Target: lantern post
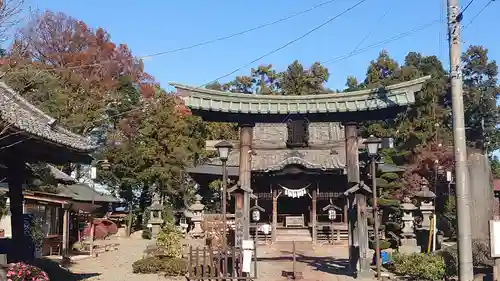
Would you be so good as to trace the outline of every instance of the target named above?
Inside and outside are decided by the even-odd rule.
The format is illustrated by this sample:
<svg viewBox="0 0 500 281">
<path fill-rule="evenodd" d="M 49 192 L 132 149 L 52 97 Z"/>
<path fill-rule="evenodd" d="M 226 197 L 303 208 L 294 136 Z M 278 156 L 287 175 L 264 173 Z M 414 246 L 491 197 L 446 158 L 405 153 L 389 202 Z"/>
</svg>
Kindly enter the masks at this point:
<svg viewBox="0 0 500 281">
<path fill-rule="evenodd" d="M 228 158 L 233 146 L 230 142 L 226 141 L 221 141 L 215 145 L 216 150 L 217 149 L 220 161 L 222 162 L 222 196 L 221 201 L 222 199 L 222 209 L 223 231 L 222 240 L 224 254 L 227 255 L 227 191 L 227 184 L 228 180 L 227 169 L 227 162 Z M 226 263 L 227 265 L 227 260 Z"/>
<path fill-rule="evenodd" d="M 90 175 L 91 181 L 92 191 L 93 189 L 92 196 L 92 205 L 94 205 L 95 201 L 95 182 L 94 182 L 97 178 L 97 168 L 100 167 L 104 170 L 109 170 L 111 165 L 110 164 L 107 159 L 102 159 L 100 160 L 96 160 L 91 163 Z M 94 225 L 93 214 L 90 214 L 90 255 L 93 256 L 94 254 L 94 237 L 95 229 Z"/>
<path fill-rule="evenodd" d="M 330 223 L 331 239 L 333 245 L 334 243 L 334 221 L 336 218 L 337 214 L 337 210 L 341 210 L 342 209 L 334 205 L 332 199 L 330 199 L 330 201 L 329 205 L 325 206 L 323 209 L 324 212 L 327 212 L 328 216 L 329 221 L 330 219 Z"/>
<path fill-rule="evenodd" d="M 372 180 L 372 193 L 373 199 L 372 206 L 372 210 L 374 218 L 374 231 L 375 247 L 376 259 L 377 279 L 381 279 L 381 263 L 380 242 L 379 231 L 378 208 L 377 199 L 376 174 L 376 161 L 379 153 L 379 149 L 382 143 L 382 140 L 371 135 L 369 138 L 364 141 L 369 158 L 370 156 L 370 161 L 371 165 L 370 172 Z"/>
</svg>

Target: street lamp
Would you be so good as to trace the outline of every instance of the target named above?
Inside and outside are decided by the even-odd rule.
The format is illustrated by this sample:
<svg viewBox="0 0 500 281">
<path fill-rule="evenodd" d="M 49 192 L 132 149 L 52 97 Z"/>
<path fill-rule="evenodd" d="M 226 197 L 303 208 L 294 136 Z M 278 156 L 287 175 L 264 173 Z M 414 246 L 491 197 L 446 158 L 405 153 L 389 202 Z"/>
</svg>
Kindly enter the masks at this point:
<svg viewBox="0 0 500 281">
<path fill-rule="evenodd" d="M 91 178 L 91 183 L 93 192 L 92 193 L 92 208 L 93 208 L 95 201 L 95 184 L 94 180 L 98 179 L 97 178 L 97 167 L 99 166 L 104 170 L 109 170 L 110 166 L 111 166 L 107 159 L 104 159 L 100 160 L 92 161 L 91 166 L 90 174 Z M 93 220 L 93 216 L 91 213 L 90 218 L 90 255 L 93 256 L 94 254 L 94 234 L 95 232 Z"/>
<path fill-rule="evenodd" d="M 222 202 L 223 230 L 223 235 L 222 239 L 225 262 L 224 270 L 226 274 L 227 266 L 227 207 L 227 184 L 228 180 L 227 169 L 227 161 L 230 153 L 233 146 L 230 142 L 226 141 L 221 141 L 215 145 L 216 150 L 217 149 L 220 161 L 222 162 L 222 199 L 221 197 Z"/>
<path fill-rule="evenodd" d="M 379 228 L 378 213 L 377 198 L 376 175 L 376 160 L 378 156 L 378 152 L 380 147 L 382 143 L 382 139 L 376 138 L 372 135 L 364 141 L 366 145 L 367 152 L 371 162 L 371 167 L 370 171 L 372 178 L 372 189 L 373 201 L 372 205 L 374 220 L 374 231 L 375 245 L 376 259 L 377 275 L 377 279 L 381 279 L 381 258 L 380 247 Z"/>
</svg>

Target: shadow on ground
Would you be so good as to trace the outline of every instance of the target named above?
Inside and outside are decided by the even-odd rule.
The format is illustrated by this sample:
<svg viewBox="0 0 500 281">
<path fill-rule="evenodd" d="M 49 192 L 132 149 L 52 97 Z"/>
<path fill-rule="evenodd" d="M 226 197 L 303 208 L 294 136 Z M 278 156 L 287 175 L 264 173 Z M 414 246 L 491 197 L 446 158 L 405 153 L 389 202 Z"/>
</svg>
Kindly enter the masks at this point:
<svg viewBox="0 0 500 281">
<path fill-rule="evenodd" d="M 64 267 L 60 267 L 60 262 L 44 258 L 40 258 L 42 259 L 37 259 L 29 263 L 40 268 L 47 273 L 51 281 L 76 281 L 85 280 L 85 279 L 100 275 L 100 273 L 74 273 Z M 72 265 L 67 265 L 70 267 Z"/>
<path fill-rule="evenodd" d="M 299 263 L 304 264 L 312 269 L 317 271 L 335 275 L 341 275 L 346 276 L 353 277 L 348 268 L 349 264 L 347 259 L 336 259 L 329 256 L 309 256 L 296 253 L 296 262 Z M 292 252 L 284 251 L 280 251 L 282 255 L 278 257 L 263 257 L 257 258 L 257 262 L 273 262 L 288 261 L 287 265 L 283 269 L 289 270 L 292 268 L 293 254 Z"/>
</svg>

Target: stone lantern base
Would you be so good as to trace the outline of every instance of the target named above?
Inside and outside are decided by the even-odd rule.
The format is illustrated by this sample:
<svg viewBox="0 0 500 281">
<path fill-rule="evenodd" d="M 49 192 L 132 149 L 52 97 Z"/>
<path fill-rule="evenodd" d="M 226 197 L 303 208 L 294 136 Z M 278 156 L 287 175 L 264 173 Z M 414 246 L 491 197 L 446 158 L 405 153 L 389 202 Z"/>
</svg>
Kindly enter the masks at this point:
<svg viewBox="0 0 500 281">
<path fill-rule="evenodd" d="M 414 238 L 407 238 L 405 239 L 401 239 L 401 246 L 399 246 L 398 250 L 399 252 L 404 254 L 419 253 L 421 252 L 421 247 L 417 245 L 417 240 Z"/>
</svg>

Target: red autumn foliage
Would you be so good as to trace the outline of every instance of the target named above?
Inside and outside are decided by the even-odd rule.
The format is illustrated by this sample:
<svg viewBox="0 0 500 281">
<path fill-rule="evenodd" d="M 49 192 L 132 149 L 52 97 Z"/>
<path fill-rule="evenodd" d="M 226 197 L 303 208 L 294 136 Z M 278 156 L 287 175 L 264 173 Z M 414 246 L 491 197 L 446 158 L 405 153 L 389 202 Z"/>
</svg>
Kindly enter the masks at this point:
<svg viewBox="0 0 500 281">
<path fill-rule="evenodd" d="M 421 186 L 426 182 L 433 182 L 436 178 L 436 170 L 438 173 L 437 178 L 446 176 L 444 171 L 450 171 L 453 169 L 454 161 L 453 148 L 440 145 L 441 144 L 432 143 L 424 148 L 417 149 L 412 155 L 410 161 L 411 161 L 404 174 L 404 187 L 400 194 L 397 194 L 397 197 L 412 196 L 417 192 L 421 190 Z"/>
<path fill-rule="evenodd" d="M 103 94 L 117 86 L 120 77 L 127 76 L 143 90 L 144 96 L 150 96 L 154 78 L 145 72 L 142 61 L 134 57 L 126 44 L 117 45 L 112 42 L 109 34 L 103 28 L 92 29 L 86 24 L 62 13 L 47 11 L 41 14 L 36 14 L 26 26 L 17 32 L 12 49 L 12 56 L 17 64 L 24 63 L 33 63 L 57 74 L 63 78 L 88 88 L 98 89 Z"/>
</svg>

